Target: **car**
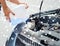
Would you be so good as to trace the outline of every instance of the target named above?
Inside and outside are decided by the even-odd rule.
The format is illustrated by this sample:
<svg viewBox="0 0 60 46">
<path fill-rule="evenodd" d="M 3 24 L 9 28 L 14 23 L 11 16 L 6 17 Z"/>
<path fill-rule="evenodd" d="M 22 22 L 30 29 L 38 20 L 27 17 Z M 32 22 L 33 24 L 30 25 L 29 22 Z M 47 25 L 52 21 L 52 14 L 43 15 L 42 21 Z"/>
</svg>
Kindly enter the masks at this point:
<svg viewBox="0 0 60 46">
<path fill-rule="evenodd" d="M 60 46 L 60 15 L 59 17 L 60 13 L 60 9 L 56 9 L 47 11 L 41 12 L 41 8 L 42 4 L 41 2 L 40 11 L 39 13 L 31 14 L 29 18 L 24 22 L 22 22 L 18 24 L 17 25 L 14 29 L 14 30 L 11 35 L 9 39 L 8 41 L 7 39 L 6 46 Z M 42 0 L 42 2 L 43 2 L 43 1 Z"/>
</svg>

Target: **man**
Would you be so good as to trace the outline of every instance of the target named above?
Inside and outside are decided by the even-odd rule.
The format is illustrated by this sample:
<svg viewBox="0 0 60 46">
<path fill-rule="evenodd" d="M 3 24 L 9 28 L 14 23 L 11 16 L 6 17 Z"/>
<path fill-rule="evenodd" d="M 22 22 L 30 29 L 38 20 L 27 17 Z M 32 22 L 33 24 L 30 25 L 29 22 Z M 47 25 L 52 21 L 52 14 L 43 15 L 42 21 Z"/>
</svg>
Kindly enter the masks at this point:
<svg viewBox="0 0 60 46">
<path fill-rule="evenodd" d="M 0 2 L 3 8 L 4 13 L 6 17 L 6 19 L 10 21 L 10 16 L 9 15 L 11 12 L 14 16 L 15 15 L 8 7 L 6 4 L 5 0 L 0 0 Z M 9 0 L 9 1 L 18 5 L 21 4 L 25 4 L 27 6 L 24 8 L 28 8 L 28 5 L 25 3 L 20 2 L 17 0 Z"/>
</svg>

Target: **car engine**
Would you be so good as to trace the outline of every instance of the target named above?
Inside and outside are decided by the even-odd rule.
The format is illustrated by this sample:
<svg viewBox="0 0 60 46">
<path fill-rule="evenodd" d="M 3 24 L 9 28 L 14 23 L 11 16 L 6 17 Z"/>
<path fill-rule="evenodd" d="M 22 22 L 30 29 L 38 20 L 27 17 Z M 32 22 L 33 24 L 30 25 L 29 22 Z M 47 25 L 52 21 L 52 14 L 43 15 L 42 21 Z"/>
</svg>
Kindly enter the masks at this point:
<svg viewBox="0 0 60 46">
<path fill-rule="evenodd" d="M 41 12 L 41 7 L 40 8 L 40 12 L 39 13 L 31 14 L 30 17 L 25 21 L 27 22 L 23 22 L 16 25 L 18 26 L 15 27 L 13 32 L 12 33 L 10 38 L 9 39 L 8 41 L 7 39 L 6 46 L 60 46 L 60 9 L 56 9 L 47 11 Z M 42 6 L 43 1 L 42 0 L 41 6 Z"/>
<path fill-rule="evenodd" d="M 59 13 L 60 9 L 54 9 L 56 10 L 47 11 L 43 12 L 30 15 L 30 16 L 26 21 L 26 22 L 19 23 L 15 28 L 14 31 L 11 36 L 9 40 L 7 40 L 6 45 L 7 46 L 60 46 L 59 42 L 60 44 L 60 15 L 59 17 L 60 14 Z"/>
</svg>

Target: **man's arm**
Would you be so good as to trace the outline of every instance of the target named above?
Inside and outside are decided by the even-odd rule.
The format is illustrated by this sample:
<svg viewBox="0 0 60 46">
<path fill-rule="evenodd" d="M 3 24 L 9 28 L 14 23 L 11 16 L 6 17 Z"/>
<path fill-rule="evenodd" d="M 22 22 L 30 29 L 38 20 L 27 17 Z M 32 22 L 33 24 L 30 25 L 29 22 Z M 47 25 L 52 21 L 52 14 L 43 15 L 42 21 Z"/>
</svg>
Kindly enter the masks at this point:
<svg viewBox="0 0 60 46">
<path fill-rule="evenodd" d="M 18 5 L 21 3 L 17 0 L 7 0 Z"/>
<path fill-rule="evenodd" d="M 23 4 L 27 6 L 25 7 L 27 10 L 28 6 L 27 3 L 23 2 L 19 2 L 18 0 L 7 0 L 18 5 L 21 4 Z"/>
<path fill-rule="evenodd" d="M 10 16 L 9 15 L 11 12 L 14 16 L 14 13 L 10 10 L 6 4 L 5 0 L 0 0 L 0 2 L 3 8 L 4 13 L 6 17 L 6 19 L 10 21 Z"/>
</svg>

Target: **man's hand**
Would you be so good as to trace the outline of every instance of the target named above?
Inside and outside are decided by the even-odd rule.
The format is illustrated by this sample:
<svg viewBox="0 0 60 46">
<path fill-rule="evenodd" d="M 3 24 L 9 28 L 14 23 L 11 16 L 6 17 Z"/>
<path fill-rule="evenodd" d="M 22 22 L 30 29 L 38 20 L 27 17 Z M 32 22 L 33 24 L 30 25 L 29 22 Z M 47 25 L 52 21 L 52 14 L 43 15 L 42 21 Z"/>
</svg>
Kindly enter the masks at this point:
<svg viewBox="0 0 60 46">
<path fill-rule="evenodd" d="M 0 0 L 1 5 L 2 3 L 3 10 L 7 20 L 11 21 L 10 18 L 9 14 L 12 13 L 14 15 L 15 15 L 8 7 L 6 4 L 5 0 Z M 26 3 L 19 2 L 18 0 L 17 0 L 10 0 L 8 1 L 12 2 L 16 4 L 25 4 L 27 6 L 25 7 L 27 10 L 28 6 Z"/>
<path fill-rule="evenodd" d="M 14 15 L 15 15 L 8 7 L 6 4 L 5 0 L 0 0 L 0 2 L 3 8 L 3 10 L 7 20 L 11 21 L 10 18 L 9 14 L 12 13 Z"/>
<path fill-rule="evenodd" d="M 27 3 L 21 3 L 19 4 L 24 4 L 26 9 L 30 6 L 27 5 Z"/>
<path fill-rule="evenodd" d="M 7 7 L 8 8 L 4 9 L 4 12 L 7 20 L 11 21 L 10 18 L 9 14 L 12 13 L 14 16 L 15 14 Z"/>
</svg>

